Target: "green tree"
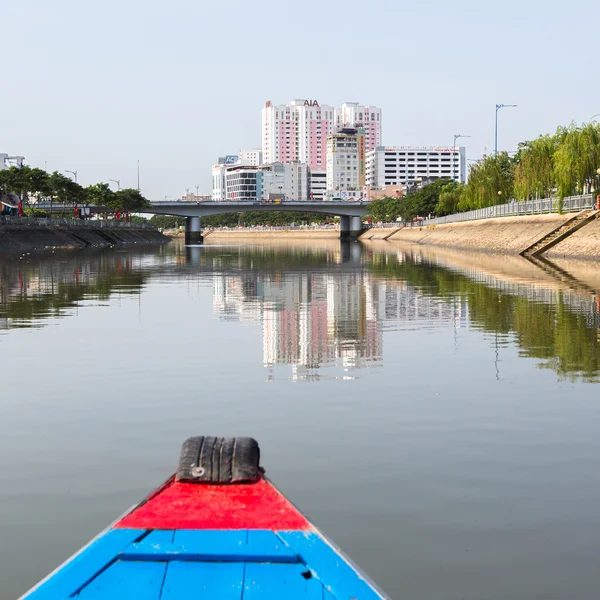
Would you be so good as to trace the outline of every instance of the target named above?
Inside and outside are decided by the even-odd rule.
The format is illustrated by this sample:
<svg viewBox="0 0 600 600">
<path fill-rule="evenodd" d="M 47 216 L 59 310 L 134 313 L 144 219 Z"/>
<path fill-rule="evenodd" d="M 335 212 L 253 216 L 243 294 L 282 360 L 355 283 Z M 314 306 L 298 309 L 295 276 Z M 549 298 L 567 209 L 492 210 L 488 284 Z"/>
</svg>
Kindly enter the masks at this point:
<svg viewBox="0 0 600 600">
<path fill-rule="evenodd" d="M 149 208 L 151 204 L 137 189 L 129 188 L 125 188 L 113 193 L 106 206 L 107 206 L 126 212 L 134 212 Z"/>
<path fill-rule="evenodd" d="M 594 123 L 578 127 L 573 124 L 567 128 L 557 130 L 558 146 L 554 155 L 554 171 L 559 195 L 561 200 L 570 195 L 591 191 L 600 161 L 600 125 Z"/>
<path fill-rule="evenodd" d="M 514 190 L 516 198 L 521 199 L 543 198 L 551 196 L 556 185 L 554 162 L 554 156 L 557 145 L 557 140 L 556 136 L 544 135 L 534 141 L 524 144 L 520 144 L 518 155 L 514 159 L 516 164 L 514 172 Z"/>
<path fill-rule="evenodd" d="M 107 183 L 97 183 L 97 184 L 89 186 L 85 188 L 85 196 L 88 203 L 101 207 L 115 208 L 115 193 Z"/>
<path fill-rule="evenodd" d="M 514 180 L 514 163 L 506 152 L 502 152 L 495 156 L 486 155 L 477 163 L 471 166 L 469 173 L 469 181 L 460 199 L 458 207 L 460 211 L 477 209 L 507 202 L 513 198 Z"/>
<path fill-rule="evenodd" d="M 462 183 L 458 183 L 454 184 L 448 184 L 440 192 L 438 203 L 436 206 L 435 211 L 436 215 L 443 216 L 456 213 L 461 202 L 462 197 L 465 192 L 465 185 Z"/>
</svg>

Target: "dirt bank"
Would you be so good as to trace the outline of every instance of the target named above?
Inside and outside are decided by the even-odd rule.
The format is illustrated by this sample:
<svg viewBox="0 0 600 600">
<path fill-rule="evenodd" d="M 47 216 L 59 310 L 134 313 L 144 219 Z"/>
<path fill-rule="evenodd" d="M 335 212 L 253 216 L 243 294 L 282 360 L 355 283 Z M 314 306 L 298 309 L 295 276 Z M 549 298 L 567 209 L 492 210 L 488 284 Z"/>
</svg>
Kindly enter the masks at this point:
<svg viewBox="0 0 600 600">
<path fill-rule="evenodd" d="M 537 240 L 547 234 L 573 216 L 572 214 L 561 215 L 552 214 L 517 217 L 511 217 L 420 227 L 404 228 L 390 237 L 387 241 L 400 241 L 412 243 L 497 253 L 518 254 Z"/>
<path fill-rule="evenodd" d="M 52 248 L 76 249 L 89 247 L 94 248 L 105 248 L 117 246 L 167 243 L 169 239 L 156 230 L 145 228 L 118 228 L 83 226 L 57 225 L 43 226 L 23 226 L 11 224 L 9 225 L 0 225 L 0 252 L 15 252 L 47 249 Z"/>
</svg>

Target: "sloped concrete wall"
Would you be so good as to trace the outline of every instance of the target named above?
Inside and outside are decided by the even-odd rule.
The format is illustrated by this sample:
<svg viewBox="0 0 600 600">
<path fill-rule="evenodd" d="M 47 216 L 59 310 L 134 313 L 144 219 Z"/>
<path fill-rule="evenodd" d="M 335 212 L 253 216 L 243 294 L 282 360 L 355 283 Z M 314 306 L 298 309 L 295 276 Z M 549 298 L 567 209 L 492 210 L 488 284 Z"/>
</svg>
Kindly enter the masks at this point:
<svg viewBox="0 0 600 600">
<path fill-rule="evenodd" d="M 396 241 L 445 247 L 500 253 L 515 254 L 519 253 L 569 219 L 574 216 L 571 214 L 552 214 L 517 217 L 509 217 L 423 227 L 406 227 L 389 238 L 388 242 Z"/>
<path fill-rule="evenodd" d="M 47 248 L 70 248 L 74 249 L 87 247 L 104 248 L 123 245 L 142 244 L 154 244 L 167 243 L 169 239 L 156 230 L 143 228 L 98 228 L 67 226 L 22 226 L 12 224 L 8 225 L 0 225 L 0 251 L 5 252 L 14 251 L 14 252 L 46 249 Z"/>
</svg>

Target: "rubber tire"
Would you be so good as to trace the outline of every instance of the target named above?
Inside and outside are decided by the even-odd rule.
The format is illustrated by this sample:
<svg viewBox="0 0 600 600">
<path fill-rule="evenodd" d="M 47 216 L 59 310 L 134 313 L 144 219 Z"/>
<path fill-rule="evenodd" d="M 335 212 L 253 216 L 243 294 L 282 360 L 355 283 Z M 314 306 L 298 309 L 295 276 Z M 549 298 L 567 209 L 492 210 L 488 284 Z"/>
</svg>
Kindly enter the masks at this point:
<svg viewBox="0 0 600 600">
<path fill-rule="evenodd" d="M 243 437 L 228 438 L 204 436 L 198 436 L 187 439 L 182 446 L 179 464 L 176 476 L 176 481 L 191 483 L 216 484 L 232 484 L 257 482 L 263 472 L 259 465 L 260 459 L 260 450 L 257 442 L 253 438 Z"/>
</svg>

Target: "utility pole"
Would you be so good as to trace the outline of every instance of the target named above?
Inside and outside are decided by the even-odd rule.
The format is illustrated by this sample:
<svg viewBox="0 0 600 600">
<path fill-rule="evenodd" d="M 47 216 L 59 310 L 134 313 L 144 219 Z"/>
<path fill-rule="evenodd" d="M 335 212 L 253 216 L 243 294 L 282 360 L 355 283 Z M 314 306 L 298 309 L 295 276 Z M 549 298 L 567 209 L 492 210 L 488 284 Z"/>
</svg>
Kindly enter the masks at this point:
<svg viewBox="0 0 600 600">
<path fill-rule="evenodd" d="M 74 180 L 77 184 L 77 179 L 78 171 L 66 170 L 64 170 L 64 172 L 72 174 L 74 178 Z"/>
<path fill-rule="evenodd" d="M 498 152 L 498 111 L 503 108 L 517 107 L 517 105 L 507 104 L 496 104 L 495 127 L 495 143 L 494 148 L 495 146 L 494 156 L 497 156 Z"/>
</svg>

